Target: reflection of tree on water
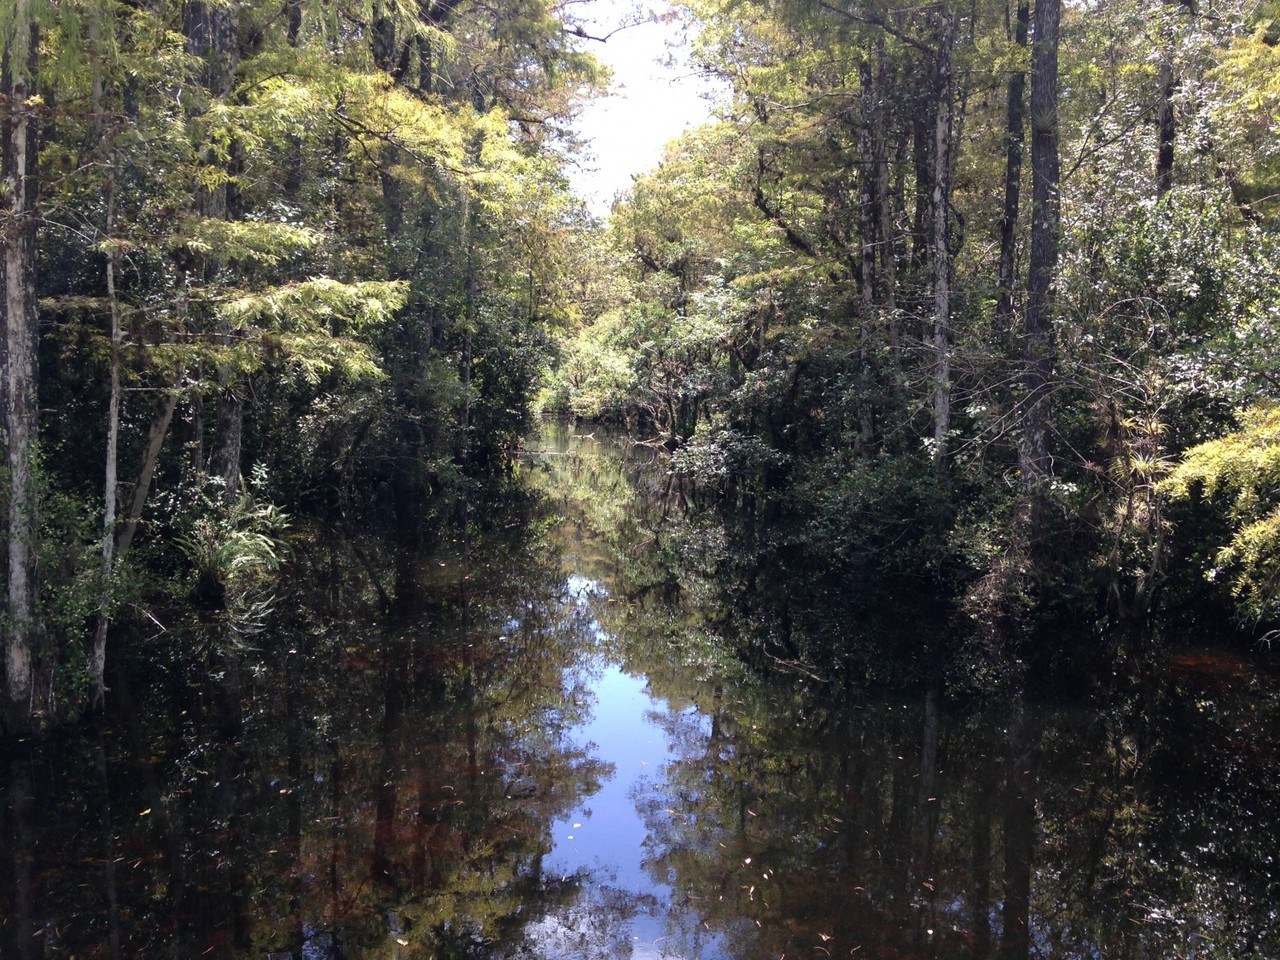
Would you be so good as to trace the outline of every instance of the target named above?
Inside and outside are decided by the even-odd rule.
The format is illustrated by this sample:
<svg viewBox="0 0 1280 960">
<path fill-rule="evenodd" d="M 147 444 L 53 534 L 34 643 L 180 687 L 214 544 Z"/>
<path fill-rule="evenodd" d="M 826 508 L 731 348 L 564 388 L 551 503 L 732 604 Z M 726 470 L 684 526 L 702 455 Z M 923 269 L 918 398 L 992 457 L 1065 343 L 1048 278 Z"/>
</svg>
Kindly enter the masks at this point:
<svg viewBox="0 0 1280 960">
<path fill-rule="evenodd" d="M 995 697 L 1007 706 L 945 702 L 936 683 L 904 696 L 859 694 L 858 675 L 911 686 L 915 672 L 935 677 L 951 641 L 913 615 L 879 623 L 830 600 L 835 569 L 810 583 L 775 563 L 764 583 L 751 555 L 725 557 L 733 542 L 709 517 L 676 534 L 643 521 L 661 506 L 635 508 L 631 540 L 617 542 L 611 567 L 617 602 L 600 610 L 612 651 L 670 707 L 657 715 L 679 759 L 636 798 L 647 827 L 650 878 L 676 888 L 668 919 L 673 949 L 692 955 L 710 934 L 723 935 L 723 955 L 735 958 L 836 955 L 991 958 L 1200 955 L 1234 959 L 1280 956 L 1280 925 L 1271 908 L 1280 884 L 1272 853 L 1280 822 L 1275 742 L 1280 692 L 1247 668 L 1235 671 L 1236 687 L 1196 692 L 1176 673 L 1131 702 L 1123 692 L 1079 706 L 1040 707 L 1006 690 Z M 814 644 L 846 650 L 840 684 L 777 657 L 802 658 Z M 739 650 L 765 679 L 756 682 L 728 657 Z"/>
<path fill-rule="evenodd" d="M 1201 955 L 1224 958 L 1273 956 L 1279 930 L 1271 908 L 1277 877 L 1269 861 L 1280 809 L 1269 790 L 1246 787 L 1212 727 L 1183 731 L 1167 744 L 1156 732 L 1140 757 L 1135 732 L 1151 721 L 1126 709 L 1094 720 L 1080 713 L 1018 706 L 994 711 L 930 703 L 929 695 L 822 707 L 819 692 L 764 682 L 731 696 L 690 685 L 660 692 L 679 702 L 693 694 L 713 721 L 700 729 L 681 711 L 666 718 L 680 756 L 641 804 L 651 836 L 651 873 L 686 894 L 672 901 L 671 930 L 688 939 L 709 929 L 723 934 L 730 958 L 834 955 L 995 958 Z M 1254 716 L 1250 695 L 1237 690 L 1224 729 Z M 1262 783 L 1273 783 L 1278 766 L 1272 749 L 1254 753 Z M 1245 814 L 1264 817 L 1266 829 L 1242 828 Z M 1187 720 L 1176 710 L 1156 723 Z M 1169 779 L 1176 749 L 1180 774 Z"/>
<path fill-rule="evenodd" d="M 344 884 L 346 916 L 371 918 L 377 925 L 357 944 L 363 953 L 387 937 L 378 912 L 362 903 L 367 890 L 382 903 L 395 903 L 398 934 L 390 939 L 402 950 L 426 950 L 457 956 L 490 955 L 499 944 L 520 940 L 520 929 L 568 892 L 541 876 L 541 859 L 549 845 L 549 823 L 596 785 L 601 772 L 597 764 L 563 739 L 581 705 L 562 696 L 560 679 L 579 640 L 564 608 L 533 599 L 493 610 L 469 601 L 456 613 L 468 628 L 449 650 L 437 649 L 419 684 L 409 688 L 423 704 L 441 705 L 424 713 L 386 698 L 377 749 L 360 754 L 378 761 L 357 778 L 373 787 L 367 800 L 348 784 L 332 816 L 349 824 L 371 807 L 373 813 L 372 834 L 358 845 L 371 851 L 366 882 L 357 873 Z M 397 680 L 409 666 L 402 660 L 385 663 L 381 676 L 387 691 L 404 690 Z"/>
<path fill-rule="evenodd" d="M 112 685 L 129 710 L 112 719 L 105 744 L 51 743 L 6 769 L 0 903 L 0 955 L 223 957 L 489 956 L 521 940 L 524 927 L 577 892 L 540 874 L 552 821 L 595 789 L 605 770 L 565 736 L 587 709 L 582 699 L 564 697 L 562 678 L 584 643 L 575 602 L 565 593 L 557 556 L 544 541 L 521 539 L 525 518 L 487 517 L 505 536 L 481 538 L 468 558 L 398 562 L 376 544 L 364 544 L 360 569 L 322 564 L 298 571 L 295 583 L 312 594 L 288 619 L 217 665 L 216 678 L 190 669 L 164 646 L 193 642 L 175 631 L 134 650 L 135 661 Z M 384 627 L 372 627 L 360 612 L 391 608 L 397 618 Z M 413 568 L 420 597 L 412 604 L 394 602 L 407 589 L 404 570 Z M 58 931 L 32 948 L 35 933 Z M 517 778 L 530 786 L 514 793 L 508 789 Z"/>
<path fill-rule="evenodd" d="M 35 799 L 31 779 L 30 758 L 18 751 L 8 762 L 4 787 L 5 844 L 12 869 L 7 879 L 11 881 L 5 900 L 10 907 L 4 927 L 9 929 L 14 948 L 13 955 L 22 960 L 34 955 L 36 930 L 32 896 L 33 850 L 30 808 Z"/>
<path fill-rule="evenodd" d="M 523 942 L 500 954 L 505 957 L 535 957 L 542 960 L 602 960 L 646 955 L 629 933 L 629 923 L 641 913 L 653 911 L 658 902 L 652 896 L 624 890 L 610 884 L 590 871 L 582 871 L 567 879 L 573 886 L 573 895 L 566 898 L 558 909 L 546 913 L 525 929 Z"/>
<path fill-rule="evenodd" d="M 694 528 L 678 539 L 656 523 L 663 502 L 634 506 L 633 467 L 601 456 L 563 457 L 541 474 L 546 494 L 517 501 L 512 513 L 478 511 L 466 540 L 411 557 L 365 542 L 356 564 L 342 547 L 301 551 L 290 617 L 225 658 L 193 667 L 191 633 L 135 641 L 130 668 L 109 680 L 121 708 L 98 739 L 69 732 L 0 757 L 0 957 L 61 957 L 474 958 L 692 957 L 775 960 L 779 955 L 1006 960 L 1148 956 L 1256 960 L 1280 955 L 1275 837 L 1280 834 L 1279 685 L 1225 658 L 1183 656 L 1149 691 L 1096 696 L 1088 710 L 1046 706 L 1009 694 L 958 702 L 928 684 L 894 695 L 805 673 L 800 633 L 787 648 L 765 596 L 738 610 L 717 601 L 750 591 L 751 563 L 687 574 L 681 564 L 727 549 L 722 530 Z M 551 875 L 552 826 L 596 793 L 612 770 L 572 736 L 589 714 L 599 660 L 582 661 L 584 650 L 645 678 L 673 763 L 651 770 L 633 797 L 648 832 L 644 866 L 651 889 L 592 868 Z M 839 635 L 857 665 L 875 655 L 870 627 L 856 623 Z M 573 556 L 572 570 L 609 582 L 608 596 L 565 580 L 563 554 Z M 660 916 L 661 934 L 633 941 L 625 922 Z M 752 643 L 791 662 L 759 657 L 748 670 L 734 654 Z M 783 578 L 770 588 L 795 607 L 804 588 Z M 547 504 L 577 518 L 559 525 Z"/>
</svg>

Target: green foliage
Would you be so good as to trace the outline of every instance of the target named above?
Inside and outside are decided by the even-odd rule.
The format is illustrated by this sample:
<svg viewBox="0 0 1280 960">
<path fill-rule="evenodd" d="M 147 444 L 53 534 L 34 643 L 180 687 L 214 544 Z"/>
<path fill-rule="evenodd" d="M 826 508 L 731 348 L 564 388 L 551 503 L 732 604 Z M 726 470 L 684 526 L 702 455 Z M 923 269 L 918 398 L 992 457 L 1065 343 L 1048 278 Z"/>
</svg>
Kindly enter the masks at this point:
<svg viewBox="0 0 1280 960">
<path fill-rule="evenodd" d="M 15 0 L 0 7 L 0 48 L 4 53 L 4 63 L 12 79 L 24 82 L 29 79 L 28 67 L 31 50 L 31 25 L 40 23 L 51 14 L 53 5 L 46 0 Z"/>
<path fill-rule="evenodd" d="M 104 602 L 121 634 L 130 628 L 123 597 L 163 617 L 188 594 L 234 632 L 255 629 L 270 604 L 269 582 L 290 560 L 280 550 L 284 505 L 294 517 L 386 531 L 410 546 L 438 536 L 459 492 L 510 465 L 551 352 L 548 330 L 573 323 L 577 277 L 586 258 L 585 215 L 567 189 L 564 123 L 602 75 L 558 7 L 536 0 L 488 5 L 341 0 L 333 5 L 206 2 L 0 2 L 0 42 L 14 71 L 25 70 L 29 22 L 40 20 L 39 88 L 30 103 L 41 110 L 38 294 L 45 317 L 40 393 L 43 438 L 51 448 L 103 449 L 111 368 L 115 361 L 124 389 L 118 433 L 120 520 L 127 520 L 144 475 L 151 488 L 131 550 L 116 566 L 119 583 L 97 583 L 101 462 L 98 456 L 67 457 L 49 465 L 49 503 L 66 505 L 45 517 L 46 617 L 61 659 L 81 663 L 92 622 Z M 230 484 L 268 463 L 274 489 L 240 496 L 207 476 L 225 472 Z"/>
<path fill-rule="evenodd" d="M 218 315 L 239 329 L 262 330 L 261 341 L 268 349 L 278 346 L 287 369 L 314 388 L 332 373 L 352 381 L 377 379 L 384 376 L 372 346 L 342 334 L 367 334 L 367 327 L 389 323 L 408 298 L 407 282 L 368 281 L 346 284 L 327 278 L 315 278 L 262 293 L 241 296 L 219 305 Z"/>
<path fill-rule="evenodd" d="M 1051 436 L 1055 477 L 1034 509 L 1017 498 L 1025 363 L 1020 336 L 1026 285 L 1015 271 L 1008 315 L 994 316 L 1006 197 L 1007 99 L 1014 74 L 1027 72 L 1029 49 L 1012 42 L 1008 7 L 983 3 L 961 11 L 949 176 L 947 337 L 939 339 L 934 207 L 937 10 L 702 1 L 688 3 L 702 65 L 732 89 L 726 119 L 684 135 L 613 213 L 606 264 L 616 292 L 568 342 L 550 405 L 579 415 L 615 417 L 675 448 L 674 469 L 730 512 L 785 517 L 792 535 L 776 552 L 820 570 L 822 556 L 840 569 L 929 578 L 938 596 L 987 621 L 1042 612 L 1067 620 L 1143 621 L 1159 608 L 1159 591 L 1182 572 L 1170 567 L 1166 477 L 1182 451 L 1222 431 L 1235 409 L 1274 395 L 1279 259 L 1260 194 L 1272 145 L 1258 136 L 1270 97 L 1269 14 L 1217 4 L 1200 12 L 1113 2 L 1065 11 L 1060 60 L 1062 253 L 1055 282 Z M 1151 173 L 1157 151 L 1152 109 L 1167 95 L 1175 120 L 1175 186 L 1159 193 Z M 1031 216 L 1025 139 L 1021 206 L 1009 250 L 1021 270 Z M 946 462 L 931 465 L 938 405 L 943 387 L 950 412 Z"/>
<path fill-rule="evenodd" d="M 625 334 L 626 315 L 616 310 L 605 313 L 584 328 L 563 347 L 552 377 L 539 400 L 540 407 L 547 411 L 589 420 L 623 421 L 630 398 L 635 390 L 631 357 L 620 341 Z"/>
<path fill-rule="evenodd" d="M 1260 219 L 1274 223 L 1277 217 L 1276 188 L 1280 181 L 1280 147 L 1276 142 L 1274 124 L 1280 102 L 1280 10 L 1274 2 L 1256 4 L 1249 13 L 1249 18 L 1219 52 L 1217 64 L 1209 71 L 1208 79 L 1214 88 L 1214 97 L 1207 98 L 1206 107 L 1214 126 L 1224 141 L 1219 160 L 1233 182 L 1238 201 Z"/>
<path fill-rule="evenodd" d="M 183 223 L 171 240 L 172 244 L 221 262 L 251 262 L 265 266 L 277 266 L 284 260 L 316 247 L 321 241 L 321 236 L 311 229 L 291 224 L 204 218 Z M 225 181 L 214 181 L 205 176 L 200 178 L 200 186 L 208 190 L 225 185 Z M 215 167 L 206 167 L 216 175 L 223 176 Z"/>
<path fill-rule="evenodd" d="M 1234 574 L 1232 589 L 1244 615 L 1254 621 L 1273 621 L 1280 616 L 1280 407 L 1273 404 L 1250 408 L 1239 415 L 1239 430 L 1189 449 L 1161 486 L 1175 499 L 1188 499 L 1198 494 L 1206 500 L 1225 499 L 1234 530 L 1231 540 L 1217 553 L 1217 567 L 1207 572 L 1211 579 L 1229 571 Z"/>
<path fill-rule="evenodd" d="M 0 40 L 19 56 L 30 19 L 40 20 L 42 138 L 39 288 L 46 330 L 41 389 L 44 440 L 64 448 L 102 432 L 113 355 L 126 388 L 120 432 L 122 490 L 133 490 L 170 396 L 168 436 L 151 468 L 169 514 L 141 537 L 182 537 L 139 553 L 158 583 L 176 566 L 194 567 L 212 597 L 256 594 L 275 548 L 253 505 L 192 507 L 212 467 L 234 474 L 267 463 L 290 514 L 388 530 L 410 547 L 431 538 L 453 495 L 507 469 L 535 408 L 620 421 L 675 451 L 676 478 L 722 506 L 783 516 L 794 528 L 776 547 L 825 575 L 824 562 L 890 579 L 920 577 L 952 601 L 1001 581 L 1015 594 L 1032 553 L 999 551 L 1017 484 L 1021 379 L 1019 279 L 1010 316 L 993 317 L 1004 211 L 1007 82 L 1027 65 L 1028 50 L 1011 41 L 1006 4 L 959 7 L 945 252 L 933 246 L 935 68 L 942 8 L 895 9 L 749 0 L 690 0 L 698 60 L 731 91 L 722 119 L 681 136 L 603 225 L 593 224 L 567 189 L 568 119 L 604 76 L 563 7 L 541 0 L 436 4 L 342 0 L 331 4 L 223 3 L 30 2 L 0 6 Z M 1064 540 L 1083 549 L 1117 596 L 1138 597 L 1163 579 L 1165 473 L 1181 451 L 1222 432 L 1231 412 L 1275 397 L 1280 255 L 1270 220 L 1276 179 L 1273 3 L 1246 12 L 1218 2 L 1194 12 L 1111 1 L 1066 10 L 1062 52 L 1063 256 L 1056 282 L 1052 509 Z M 1236 590 L 1254 608 L 1266 591 L 1269 512 L 1231 514 L 1244 537 L 1219 564 L 1265 572 Z M 1177 122 L 1175 189 L 1155 199 L 1151 107 L 1168 94 Z M 101 468 L 72 458 L 50 466 L 51 490 L 81 503 L 96 500 Z M 71 621 L 83 618 L 85 556 L 52 568 Z M 944 385 L 951 411 L 946 462 L 931 463 L 935 412 Z M 934 330 L 937 277 L 949 279 L 949 331 Z M 49 534 L 72 554 L 91 542 L 66 528 Z M 1024 195 L 1013 251 L 1025 251 L 1029 206 Z M 124 327 L 117 355 L 110 336 L 114 311 Z"/>
<path fill-rule="evenodd" d="M 276 575 L 286 558 L 289 518 L 281 508 L 260 498 L 254 490 L 266 486 L 265 472 L 258 471 L 252 487 L 229 502 L 213 487 L 205 488 L 175 520 L 185 532 L 173 540 L 188 563 L 191 598 L 200 610 L 225 616 L 235 632 L 242 635 L 258 631 L 272 603 Z"/>
<path fill-rule="evenodd" d="M 1232 249 L 1226 252 L 1230 256 L 1228 300 L 1230 310 L 1206 346 L 1199 388 L 1217 390 L 1235 407 L 1248 406 L 1274 396 L 1280 381 L 1280 358 L 1273 346 L 1280 335 L 1280 236 L 1251 227 L 1241 235 Z"/>
</svg>

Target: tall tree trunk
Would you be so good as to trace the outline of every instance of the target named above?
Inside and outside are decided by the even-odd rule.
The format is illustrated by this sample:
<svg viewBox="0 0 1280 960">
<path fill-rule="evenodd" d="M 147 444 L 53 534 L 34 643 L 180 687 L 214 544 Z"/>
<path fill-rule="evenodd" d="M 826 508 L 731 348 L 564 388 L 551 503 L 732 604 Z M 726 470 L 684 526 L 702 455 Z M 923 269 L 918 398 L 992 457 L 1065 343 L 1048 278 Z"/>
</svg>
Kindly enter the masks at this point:
<svg viewBox="0 0 1280 960">
<path fill-rule="evenodd" d="M 933 204 L 934 172 L 932 161 L 932 147 L 936 134 L 935 124 L 930 116 L 930 111 L 937 106 L 932 98 L 920 93 L 916 98 L 916 108 L 912 112 L 912 158 L 915 187 L 914 209 L 912 214 L 911 243 L 908 262 L 911 267 L 919 269 L 925 265 L 930 257 L 931 239 L 929 224 Z"/>
<path fill-rule="evenodd" d="M 186 0 L 183 6 L 183 25 L 186 52 L 190 56 L 203 60 L 203 67 L 199 78 L 201 84 L 214 100 L 226 96 L 232 88 L 236 66 L 235 18 L 229 6 L 218 2 L 207 3 L 202 0 Z M 225 197 L 226 186 L 218 186 L 206 191 L 209 196 L 220 194 Z M 205 216 L 217 215 L 206 210 Z"/>
<path fill-rule="evenodd" d="M 1173 68 L 1172 43 L 1168 43 L 1162 55 L 1159 69 L 1158 138 L 1156 173 L 1157 198 L 1163 198 L 1173 187 L 1176 129 L 1173 101 L 1176 85 Z"/>
<path fill-rule="evenodd" d="M 239 57 L 234 8 L 201 0 L 186 0 L 183 23 L 187 54 L 203 59 L 202 83 L 213 102 L 226 99 L 232 91 Z M 238 495 L 240 487 L 243 402 L 232 370 L 225 366 L 218 373 L 219 393 L 213 438 L 207 470 L 224 481 L 224 496 L 229 502 Z M 195 200 L 198 213 L 205 218 L 231 220 L 237 217 L 238 195 L 232 184 L 221 182 L 215 186 L 197 188 Z M 233 180 L 243 161 L 242 147 L 234 140 L 229 147 L 227 160 L 220 159 L 211 149 L 204 151 L 203 162 L 211 167 L 225 163 Z M 218 324 L 215 340 L 223 346 L 229 345 L 233 334 L 228 324 Z M 216 265 L 206 258 L 200 269 L 207 283 L 215 278 Z"/>
<path fill-rule="evenodd" d="M 108 418 L 103 491 L 104 507 L 101 549 L 98 621 L 87 666 L 92 687 L 91 704 L 94 709 L 102 707 L 105 696 L 105 656 L 110 617 L 111 584 L 115 558 L 118 491 L 118 441 L 121 399 L 120 365 L 121 361 L 121 315 L 116 283 L 119 267 L 119 251 L 115 243 L 116 206 L 118 173 L 114 146 L 105 119 L 105 70 L 95 70 L 91 88 L 92 120 L 91 131 L 99 141 L 99 160 L 107 165 L 108 173 L 104 191 L 106 208 L 104 235 L 107 251 L 105 274 L 109 311 L 110 337 Z M 106 60 L 100 14 L 96 11 L 90 13 L 89 34 L 93 53 L 105 66 Z"/>
<path fill-rule="evenodd" d="M 899 241 L 894 224 L 899 221 L 903 205 L 899 178 L 891 189 L 890 174 L 890 146 L 882 136 L 877 186 L 880 214 L 880 232 L 879 239 L 881 283 L 884 295 L 884 304 L 888 317 L 888 336 L 890 355 L 890 367 L 895 407 L 900 407 L 904 392 L 902 336 L 897 301 L 898 268 L 897 264 Z M 902 168 L 909 144 L 907 134 L 901 133 L 893 149 L 894 165 Z M 892 81 L 884 64 L 885 58 L 881 57 L 881 87 L 886 90 Z"/>
<path fill-rule="evenodd" d="M 934 462 L 941 470 L 946 465 L 951 415 L 951 258 L 949 245 L 950 179 L 954 93 L 953 70 L 956 18 L 954 11 L 948 7 L 941 12 L 942 20 L 936 67 L 936 108 L 933 149 L 933 176 L 931 210 L 931 251 L 933 294 L 933 335 L 934 357 L 933 409 L 934 417 Z"/>
<path fill-rule="evenodd" d="M 35 109 L 29 100 L 35 93 L 39 31 L 32 19 L 28 0 L 16 0 L 14 29 L 0 59 L 0 159 L 7 216 L 0 242 L 3 285 L 3 412 L 8 480 L 7 501 L 7 588 L 4 715 L 12 725 L 24 725 L 32 715 L 33 649 L 38 627 L 36 562 L 38 538 L 35 450 L 38 435 L 37 366 L 36 210 L 38 195 L 38 142 Z"/>
<path fill-rule="evenodd" d="M 859 181 L 860 295 L 861 309 L 858 385 L 859 453 L 866 456 L 871 452 L 875 437 L 874 372 L 872 361 L 874 329 L 876 320 L 876 251 L 880 213 L 878 206 L 879 193 L 877 188 L 880 164 L 875 129 L 878 119 L 875 102 L 872 66 L 870 58 L 864 58 L 859 66 L 861 115 L 859 133 L 860 170 Z"/>
<path fill-rule="evenodd" d="M 1019 453 L 1023 491 L 1028 493 L 1042 489 L 1051 467 L 1048 440 L 1049 398 L 1054 349 L 1051 322 L 1054 276 L 1057 268 L 1059 235 L 1059 186 L 1060 166 L 1058 136 L 1057 89 L 1060 0 L 1036 0 L 1031 71 L 1031 111 L 1032 213 L 1027 302 L 1024 330 L 1024 386 Z"/>
<path fill-rule="evenodd" d="M 860 298 L 869 318 L 875 300 L 876 278 L 876 247 L 878 239 L 878 198 L 877 181 L 879 166 L 877 158 L 875 126 L 878 119 L 878 112 L 875 107 L 875 94 L 872 66 L 869 58 L 864 58 L 859 67 L 860 94 L 858 227 L 860 244 Z"/>
<path fill-rule="evenodd" d="M 392 73 L 396 64 L 396 26 L 383 3 L 375 2 L 373 12 L 373 22 L 370 37 L 371 51 L 375 66 L 384 72 Z"/>
<path fill-rule="evenodd" d="M 88 668 L 92 687 L 92 706 L 96 709 L 102 706 L 105 695 L 105 667 L 106 647 L 110 616 L 110 589 L 115 557 L 118 473 L 118 439 L 121 391 L 120 374 L 121 346 L 121 317 L 116 285 L 119 254 L 114 242 L 116 187 L 116 172 L 113 164 L 108 177 L 107 189 L 106 240 L 109 246 L 106 270 L 106 280 L 111 326 L 110 387 L 105 465 L 103 530 L 101 552 L 99 614 Z"/>
<path fill-rule="evenodd" d="M 461 408 L 458 413 L 458 436 L 456 454 L 459 464 L 466 465 L 471 454 L 471 444 L 473 392 L 472 383 L 476 293 L 475 256 L 472 233 L 472 209 L 469 188 L 464 185 L 462 196 L 460 232 L 460 252 L 463 259 L 463 315 L 464 333 L 460 366 Z"/>
<path fill-rule="evenodd" d="M 298 204 L 304 180 L 304 169 L 302 143 L 301 137 L 291 133 L 287 138 L 288 146 L 288 153 L 282 186 L 285 197 L 292 204 Z M 304 0 L 284 0 L 284 13 L 286 20 L 286 36 L 288 45 L 295 50 L 301 46 L 301 31 L 303 24 Z"/>
<path fill-rule="evenodd" d="M 1003 346 L 1009 338 L 1014 310 L 1013 293 L 1016 283 L 1016 244 L 1024 147 L 1025 71 L 1018 69 L 1011 73 L 1008 80 L 1005 140 L 1005 161 L 1004 205 L 1001 227 L 997 288 L 997 303 L 994 316 L 994 333 Z M 1028 34 L 1029 0 L 1018 0 L 1010 37 L 1019 49 L 1026 47 Z"/>
<path fill-rule="evenodd" d="M 379 175 L 381 183 L 384 207 L 383 212 L 388 241 L 394 245 L 403 228 L 405 203 L 403 186 L 396 168 L 404 162 L 404 151 L 398 146 L 392 144 L 385 147 L 381 154 Z"/>
<path fill-rule="evenodd" d="M 152 423 L 130 506 L 118 535 L 115 551 L 117 557 L 123 556 L 128 550 L 138 528 L 162 447 L 174 415 L 178 400 L 178 393 L 176 386 L 163 400 Z M 182 377 L 181 371 L 178 377 L 179 382 Z"/>
<path fill-rule="evenodd" d="M 211 475 L 222 479 L 225 502 L 232 503 L 239 495 L 241 490 L 244 401 L 239 377 L 230 364 L 225 364 L 218 372 L 219 394 L 208 470 Z M 224 190 L 225 195 L 220 216 L 228 220 L 239 220 L 242 212 L 239 191 L 229 184 Z M 243 171 L 244 155 L 238 142 L 233 141 L 230 148 L 228 166 L 233 181 Z M 219 321 L 215 340 L 229 350 L 237 335 L 230 323 Z"/>
<path fill-rule="evenodd" d="M 222 388 L 218 398 L 214 431 L 214 439 L 208 467 L 209 475 L 222 479 L 225 500 L 230 504 L 240 493 L 242 442 L 244 405 L 231 373 L 227 371 L 218 374 Z M 218 337 L 221 342 L 230 343 L 229 334 Z"/>
<path fill-rule="evenodd" d="M 286 33 L 289 46 L 297 48 L 300 44 L 301 30 L 303 23 L 303 0 L 285 0 L 284 9 L 286 20 Z"/>
<path fill-rule="evenodd" d="M 394 143 L 388 141 L 379 160 L 379 171 L 384 205 L 383 214 L 389 240 L 394 244 L 403 227 L 405 201 L 403 185 L 396 168 L 404 162 L 404 151 Z M 381 4 L 375 4 L 373 27 L 370 38 L 372 55 L 376 66 L 397 80 L 401 79 L 404 73 L 396 62 L 397 42 L 396 26 Z"/>
<path fill-rule="evenodd" d="M 418 83 L 420 92 L 427 94 L 432 94 L 434 86 L 434 55 L 430 37 L 418 37 L 419 76 Z"/>
</svg>

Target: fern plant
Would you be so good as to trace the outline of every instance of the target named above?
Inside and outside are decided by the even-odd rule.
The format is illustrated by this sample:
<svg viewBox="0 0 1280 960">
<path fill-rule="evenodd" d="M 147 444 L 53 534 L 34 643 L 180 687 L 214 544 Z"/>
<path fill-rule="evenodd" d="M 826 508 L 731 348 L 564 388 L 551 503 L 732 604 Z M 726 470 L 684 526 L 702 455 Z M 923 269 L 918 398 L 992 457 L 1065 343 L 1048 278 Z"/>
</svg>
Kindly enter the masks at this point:
<svg viewBox="0 0 1280 960">
<path fill-rule="evenodd" d="M 250 633 L 260 627 L 271 605 L 272 595 L 271 586 L 285 558 L 287 546 L 284 536 L 289 526 L 287 514 L 277 506 L 256 497 L 250 488 L 226 506 L 217 506 L 194 521 L 187 536 L 179 537 L 176 542 L 191 565 L 193 578 L 192 598 L 205 610 L 225 613 L 237 632 Z"/>
</svg>

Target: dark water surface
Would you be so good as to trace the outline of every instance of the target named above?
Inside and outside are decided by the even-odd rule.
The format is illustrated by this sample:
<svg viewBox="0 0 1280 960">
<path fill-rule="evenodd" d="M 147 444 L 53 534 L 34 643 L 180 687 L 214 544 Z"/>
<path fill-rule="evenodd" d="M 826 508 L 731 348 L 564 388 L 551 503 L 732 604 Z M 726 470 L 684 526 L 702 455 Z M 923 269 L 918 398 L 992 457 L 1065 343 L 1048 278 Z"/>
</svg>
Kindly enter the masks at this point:
<svg viewBox="0 0 1280 960">
<path fill-rule="evenodd" d="M 108 721 L 12 750 L 0 759 L 0 957 L 529 958 L 1153 958 L 1280 958 L 1280 697 L 1275 680 L 1222 653 L 1180 653 L 1151 690 L 1063 707 L 1009 694 L 958 699 L 929 688 L 908 695 L 834 689 L 813 666 L 791 663 L 771 677 L 745 671 L 717 639 L 737 626 L 715 597 L 733 594 L 709 571 L 694 580 L 671 572 L 682 548 L 660 520 L 676 498 L 659 469 L 622 445 L 550 431 L 520 469 L 532 492 L 476 511 L 468 531 L 429 557 L 396 558 L 370 544 L 313 548 L 282 594 L 293 612 L 262 633 L 240 635 L 221 623 L 139 639 L 120 660 Z"/>
</svg>

